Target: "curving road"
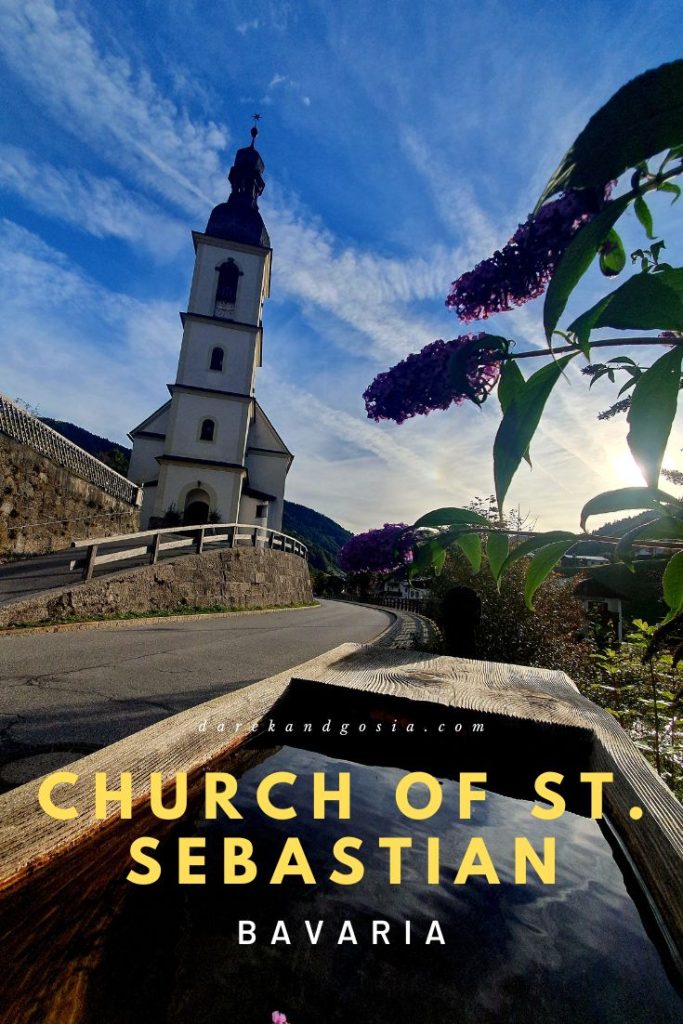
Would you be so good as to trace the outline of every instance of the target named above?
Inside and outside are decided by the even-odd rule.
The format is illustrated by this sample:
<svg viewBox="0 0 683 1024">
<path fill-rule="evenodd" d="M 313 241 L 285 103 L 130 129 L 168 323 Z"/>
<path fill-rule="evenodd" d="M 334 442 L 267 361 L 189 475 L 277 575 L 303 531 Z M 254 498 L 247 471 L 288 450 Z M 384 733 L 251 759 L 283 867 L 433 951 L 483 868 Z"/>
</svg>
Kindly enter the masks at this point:
<svg viewBox="0 0 683 1024">
<path fill-rule="evenodd" d="M 384 630 L 393 618 L 383 611 L 325 600 L 319 608 L 237 615 L 194 621 L 128 625 L 115 629 L 87 629 L 75 632 L 8 636 L 0 639 L 0 790 L 10 788 L 184 709 L 296 665 L 345 642 L 368 642 Z"/>
</svg>

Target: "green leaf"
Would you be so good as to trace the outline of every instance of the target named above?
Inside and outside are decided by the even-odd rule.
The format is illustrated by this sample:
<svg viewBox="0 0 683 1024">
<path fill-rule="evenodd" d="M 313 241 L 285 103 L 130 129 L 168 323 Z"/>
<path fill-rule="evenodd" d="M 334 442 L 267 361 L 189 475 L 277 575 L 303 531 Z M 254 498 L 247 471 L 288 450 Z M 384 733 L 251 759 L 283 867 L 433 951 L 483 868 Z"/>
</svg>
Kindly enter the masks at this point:
<svg viewBox="0 0 683 1024">
<path fill-rule="evenodd" d="M 470 563 L 474 574 L 478 573 L 481 566 L 481 557 L 482 553 L 481 542 L 481 538 L 478 533 L 467 533 L 459 536 L 455 542 L 461 549 Z"/>
<path fill-rule="evenodd" d="M 637 196 L 634 202 L 634 210 L 637 217 L 644 229 L 649 240 L 654 240 L 655 236 L 653 232 L 653 221 L 651 212 L 642 196 Z"/>
<path fill-rule="evenodd" d="M 498 583 L 501 573 L 502 567 L 509 553 L 509 542 L 508 537 L 505 533 L 499 532 L 493 532 L 488 535 L 486 550 L 490 570 L 494 580 Z"/>
<path fill-rule="evenodd" d="M 508 359 L 503 363 L 500 374 L 497 393 L 502 412 L 506 412 L 512 399 L 525 384 L 525 380 L 517 363 L 514 359 Z"/>
<path fill-rule="evenodd" d="M 624 196 L 607 204 L 603 210 L 587 224 L 582 227 L 569 244 L 556 269 L 548 286 L 544 302 L 543 318 L 546 337 L 549 342 L 574 288 L 590 266 L 602 245 L 617 221 L 629 204 L 629 200 Z"/>
<path fill-rule="evenodd" d="M 528 569 L 525 587 L 525 603 L 529 609 L 533 610 L 533 599 L 537 590 L 549 575 L 556 564 L 566 552 L 576 541 L 576 537 L 568 541 L 560 541 L 541 548 L 534 556 Z"/>
<path fill-rule="evenodd" d="M 509 487 L 522 459 L 529 450 L 530 443 L 540 420 L 548 397 L 567 364 L 576 353 L 572 353 L 559 360 L 547 364 L 533 374 L 513 396 L 505 412 L 495 438 L 493 450 L 495 488 L 498 507 L 501 512 Z"/>
<path fill-rule="evenodd" d="M 671 182 L 663 182 L 657 187 L 657 191 L 670 193 L 674 194 L 674 198 L 671 203 L 675 203 L 681 194 L 681 187 Z"/>
<path fill-rule="evenodd" d="M 589 385 L 589 389 L 603 376 L 607 375 L 610 369 L 606 366 L 603 366 L 593 374 Z"/>
<path fill-rule="evenodd" d="M 580 524 L 582 531 L 589 517 L 595 515 L 606 514 L 619 511 L 642 509 L 657 509 L 663 505 L 670 506 L 683 510 L 683 504 L 672 495 L 653 487 L 625 487 L 601 493 L 590 500 L 582 508 Z"/>
<path fill-rule="evenodd" d="M 538 207 L 560 190 L 604 185 L 630 168 L 670 147 L 679 146 L 683 141 L 683 60 L 678 60 L 641 74 L 617 91 L 605 105 L 597 111 L 577 138 L 550 179 L 539 200 Z"/>
<path fill-rule="evenodd" d="M 444 507 L 427 513 L 415 522 L 414 527 L 434 527 L 458 525 L 477 525 L 491 527 L 490 521 L 481 514 L 469 509 L 453 507 Z"/>
<path fill-rule="evenodd" d="M 438 574 L 443 567 L 446 555 L 446 548 L 440 543 L 438 538 L 431 538 L 420 545 L 414 553 L 412 564 L 410 564 L 409 573 L 410 578 L 426 573 L 431 569 L 435 569 Z"/>
<path fill-rule="evenodd" d="M 650 252 L 654 261 L 658 262 L 660 254 L 662 249 L 667 247 L 664 240 L 659 240 L 653 244 L 650 248 Z"/>
<path fill-rule="evenodd" d="M 618 393 L 618 397 L 621 397 L 624 393 L 632 388 L 636 384 L 638 377 L 633 375 L 622 387 Z"/>
<path fill-rule="evenodd" d="M 639 377 L 633 392 L 627 418 L 629 425 L 627 441 L 633 457 L 640 467 L 649 486 L 656 487 L 658 482 L 665 450 L 676 413 L 681 374 L 681 365 L 683 357 L 683 346 L 676 346 L 660 358 Z"/>
<path fill-rule="evenodd" d="M 578 317 L 569 327 L 579 338 L 586 339 L 592 330 L 602 327 L 611 327 L 620 329 L 665 330 L 678 331 L 683 330 L 683 268 L 653 273 L 638 273 Z"/>
<path fill-rule="evenodd" d="M 666 539 L 683 539 L 683 523 L 669 515 L 661 515 L 629 531 L 621 537 L 615 549 L 615 556 L 631 568 L 633 561 L 633 545 L 639 541 Z"/>
<path fill-rule="evenodd" d="M 626 264 L 626 253 L 623 244 L 619 235 L 615 229 L 611 229 L 603 243 L 600 249 L 599 264 L 602 274 L 609 277 L 618 275 L 624 268 Z"/>
<path fill-rule="evenodd" d="M 501 578 L 511 566 L 522 558 L 530 555 L 542 548 L 558 542 L 570 542 L 575 543 L 583 538 L 567 531 L 549 531 L 545 533 L 536 534 L 517 545 L 511 549 L 500 570 Z"/>
<path fill-rule="evenodd" d="M 492 348 L 497 348 L 504 354 L 508 353 L 510 349 L 516 342 L 503 336 L 482 332 L 478 338 L 478 347 L 487 349 Z M 473 350 L 468 346 L 469 351 Z"/>
<path fill-rule="evenodd" d="M 664 599 L 670 610 L 667 620 L 669 621 L 683 611 L 683 551 L 675 554 L 667 564 L 663 577 L 663 593 Z"/>
<path fill-rule="evenodd" d="M 443 569 L 446 557 L 446 548 L 442 548 L 439 550 L 435 551 L 432 561 L 432 566 L 436 575 L 440 575 Z"/>
<path fill-rule="evenodd" d="M 503 415 L 507 411 L 514 395 L 520 392 L 523 388 L 526 382 L 517 363 L 513 360 L 509 360 L 503 363 L 499 380 L 498 389 L 498 397 Z M 523 457 L 530 467 L 532 464 L 528 449 Z"/>
</svg>

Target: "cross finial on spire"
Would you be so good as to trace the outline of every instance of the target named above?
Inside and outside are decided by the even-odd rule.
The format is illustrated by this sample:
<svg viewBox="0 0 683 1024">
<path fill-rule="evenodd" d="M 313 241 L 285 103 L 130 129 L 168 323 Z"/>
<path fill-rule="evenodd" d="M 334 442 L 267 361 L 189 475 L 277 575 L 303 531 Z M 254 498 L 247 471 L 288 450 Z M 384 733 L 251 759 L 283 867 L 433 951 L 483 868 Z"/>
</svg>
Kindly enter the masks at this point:
<svg viewBox="0 0 683 1024">
<path fill-rule="evenodd" d="M 258 134 L 257 124 L 261 119 L 262 115 L 259 113 L 255 113 L 251 116 L 254 123 L 250 133 L 252 138 L 251 146 L 254 147 L 255 139 Z"/>
</svg>

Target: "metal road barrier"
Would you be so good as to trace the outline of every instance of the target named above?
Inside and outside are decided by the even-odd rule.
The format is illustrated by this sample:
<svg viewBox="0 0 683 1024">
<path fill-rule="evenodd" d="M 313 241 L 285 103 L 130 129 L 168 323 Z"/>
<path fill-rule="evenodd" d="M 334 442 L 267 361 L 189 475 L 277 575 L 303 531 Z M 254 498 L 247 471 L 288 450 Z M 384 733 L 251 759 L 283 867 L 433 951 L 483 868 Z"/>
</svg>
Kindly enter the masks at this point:
<svg viewBox="0 0 683 1024">
<path fill-rule="evenodd" d="M 0 431 L 14 440 L 27 446 L 77 476 L 92 484 L 111 496 L 136 507 L 141 506 L 142 496 L 141 488 L 67 439 L 4 395 L 0 393 Z"/>
<path fill-rule="evenodd" d="M 308 551 L 306 546 L 294 538 L 281 532 L 256 525 L 230 523 L 163 528 L 111 537 L 98 538 L 72 542 L 72 548 L 86 549 L 85 559 L 74 559 L 70 564 L 70 571 L 82 567 L 82 580 L 90 580 L 97 566 L 149 555 L 149 564 L 155 564 L 163 551 L 189 549 L 183 553 L 201 554 L 210 544 L 232 548 L 246 545 L 284 551 L 308 559 Z M 121 549 L 100 554 L 100 549 L 113 544 L 126 546 Z M 161 540 L 165 535 L 177 535 L 170 540 Z M 128 547 L 129 542 L 135 545 Z"/>
</svg>

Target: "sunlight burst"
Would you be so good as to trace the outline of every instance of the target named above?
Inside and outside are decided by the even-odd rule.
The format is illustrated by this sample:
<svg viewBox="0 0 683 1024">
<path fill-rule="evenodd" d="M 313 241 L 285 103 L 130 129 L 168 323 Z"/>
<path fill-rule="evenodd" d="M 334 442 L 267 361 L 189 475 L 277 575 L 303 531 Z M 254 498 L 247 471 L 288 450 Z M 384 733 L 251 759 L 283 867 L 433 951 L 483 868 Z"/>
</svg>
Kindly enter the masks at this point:
<svg viewBox="0 0 683 1024">
<path fill-rule="evenodd" d="M 610 465 L 611 469 L 611 473 L 617 486 L 645 486 L 645 481 L 641 472 L 638 466 L 631 455 L 628 451 L 623 451 L 611 459 Z"/>
</svg>

